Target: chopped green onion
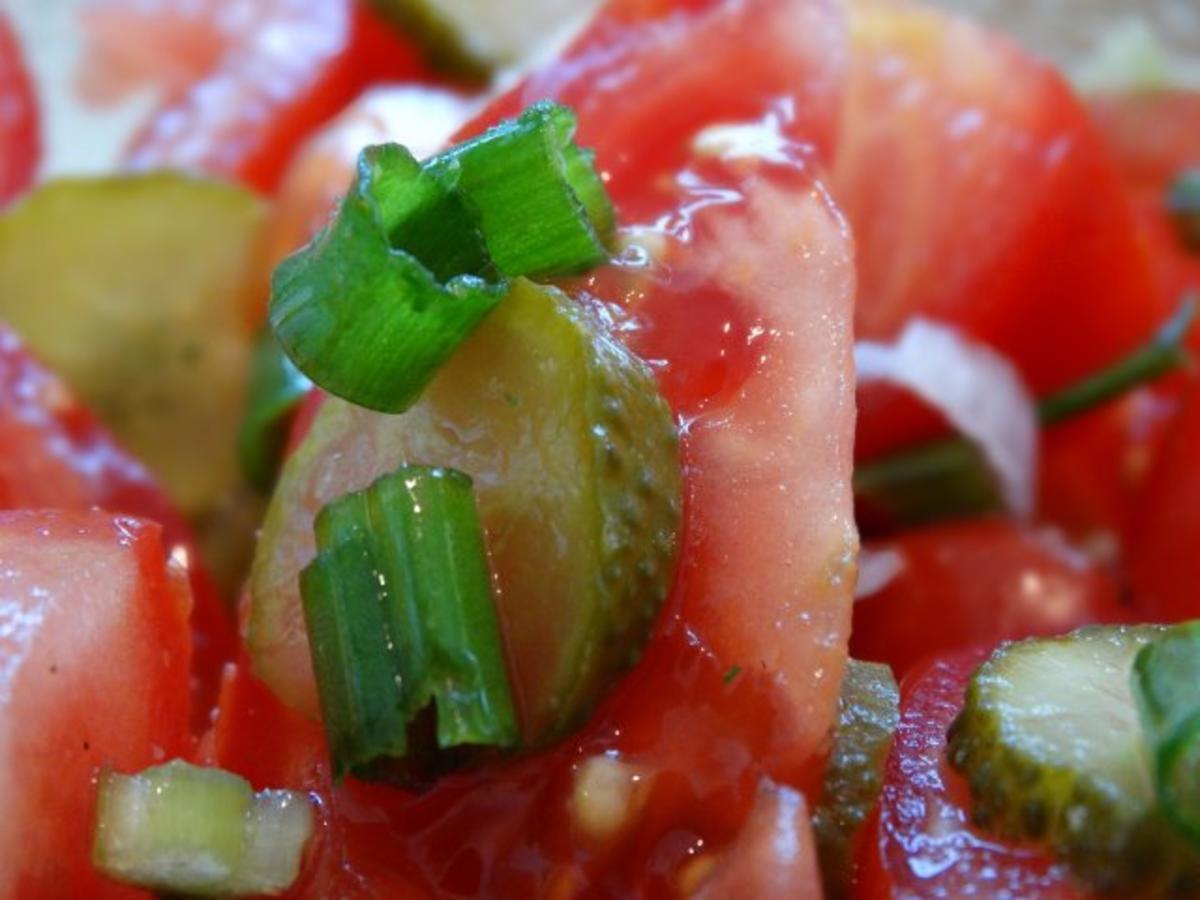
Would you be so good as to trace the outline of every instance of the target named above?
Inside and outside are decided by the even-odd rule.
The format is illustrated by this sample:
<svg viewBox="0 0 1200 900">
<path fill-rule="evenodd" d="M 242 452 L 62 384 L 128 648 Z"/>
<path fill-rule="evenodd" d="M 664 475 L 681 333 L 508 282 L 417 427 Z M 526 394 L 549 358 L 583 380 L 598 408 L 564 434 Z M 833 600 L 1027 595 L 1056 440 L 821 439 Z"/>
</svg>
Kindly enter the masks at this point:
<svg viewBox="0 0 1200 900">
<path fill-rule="evenodd" d="M 289 791 L 264 791 L 256 795 L 247 780 L 220 769 L 200 767 L 176 760 L 131 776 L 105 771 L 100 779 L 93 861 L 99 869 L 114 879 L 161 891 L 203 895 L 276 894 L 288 888 L 298 875 L 302 851 L 313 830 L 312 811 L 305 795 Z"/>
<path fill-rule="evenodd" d="M 994 510 L 1001 506 L 1001 497 L 989 468 L 976 446 L 961 438 L 951 438 L 914 447 L 858 467 L 854 475 L 855 498 L 865 521 L 911 525 Z M 1190 358 L 1185 344 L 1196 314 L 1196 301 L 1189 297 L 1145 345 L 1098 373 L 1038 401 L 1037 414 L 1041 426 L 1048 427 L 1080 415 L 1182 366 Z"/>
<path fill-rule="evenodd" d="M 264 492 L 269 490 L 276 474 L 284 445 L 289 417 L 312 386 L 311 381 L 299 371 L 283 351 L 271 330 L 266 328 L 259 337 L 252 360 L 246 412 L 238 434 L 238 450 L 243 470 L 252 484 Z"/>
<path fill-rule="evenodd" d="M 606 259 L 605 243 L 614 228 L 614 213 L 590 153 L 572 143 L 576 120 L 569 108 L 540 102 L 521 115 L 420 164 L 401 145 L 368 146 L 359 157 L 357 176 L 333 223 L 305 248 L 279 265 L 272 280 L 270 321 L 283 348 L 296 366 L 322 388 L 351 402 L 383 412 L 400 413 L 411 405 L 445 360 L 507 293 L 509 277 L 567 274 L 587 269 Z"/>
<path fill-rule="evenodd" d="M 1200 168 L 1191 168 L 1182 172 L 1169 188 L 1167 196 L 1167 210 L 1174 220 L 1177 232 L 1185 246 L 1191 251 L 1200 253 Z"/>
<path fill-rule="evenodd" d="M 613 230 L 614 214 L 600 177 L 595 171 L 592 154 L 575 146 L 572 140 L 577 123 L 571 109 L 544 101 L 530 107 L 517 119 L 504 122 L 475 139 L 452 148 L 425 163 L 426 172 L 457 171 L 457 184 L 477 209 L 485 241 L 498 270 L 508 277 L 571 274 L 602 263 L 608 254 L 604 243 Z"/>
<path fill-rule="evenodd" d="M 1169 820 L 1196 845 L 1200 847 L 1200 621 L 1191 621 L 1171 628 L 1139 652 L 1133 667 L 1132 684 L 1144 736 L 1151 760 L 1154 785 L 1161 805 Z"/>
<path fill-rule="evenodd" d="M 389 773 L 388 760 L 408 759 L 420 770 L 429 768 L 431 748 L 420 743 L 424 716 L 434 709 L 437 718 L 430 736 L 440 751 L 470 745 L 513 747 L 519 734 L 502 651 L 502 641 L 491 595 L 491 582 L 471 480 L 458 471 L 405 465 L 364 490 L 344 496 L 323 508 L 316 522 L 318 557 L 301 573 L 301 589 L 313 663 L 335 775 L 351 772 L 369 777 Z"/>
</svg>

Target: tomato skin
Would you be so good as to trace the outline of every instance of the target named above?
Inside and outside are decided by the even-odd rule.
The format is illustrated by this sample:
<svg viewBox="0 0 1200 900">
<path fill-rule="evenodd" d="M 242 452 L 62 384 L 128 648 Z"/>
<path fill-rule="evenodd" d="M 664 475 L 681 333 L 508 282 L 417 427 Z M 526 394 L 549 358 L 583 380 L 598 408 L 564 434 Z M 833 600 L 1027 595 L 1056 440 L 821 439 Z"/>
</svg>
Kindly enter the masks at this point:
<svg viewBox="0 0 1200 900">
<path fill-rule="evenodd" d="M 0 894 L 17 897 L 143 897 L 149 895 L 108 882 L 94 870 L 90 858 L 95 812 L 95 775 L 101 766 L 131 772 L 189 752 L 188 693 L 190 644 L 187 589 L 168 572 L 159 525 L 99 512 L 0 511 L 0 607 L 3 611 L 0 646 L 5 662 L 0 678 L 0 754 L 3 758 L 6 823 L 0 826 Z"/>
<path fill-rule="evenodd" d="M 988 656 L 988 649 L 977 648 L 934 659 L 911 671 L 901 684 L 901 719 L 888 760 L 878 813 L 863 827 L 869 829 L 858 856 L 855 900 L 876 900 L 908 898 L 1023 898 L 1027 900 L 1081 900 L 1088 896 L 1071 882 L 1069 874 L 1034 848 L 1016 846 L 971 826 L 969 787 L 945 760 L 946 731 L 961 707 L 969 674 Z"/>
<path fill-rule="evenodd" d="M 414 46 L 392 32 L 361 3 L 351 0 L 314 3 L 309 0 L 276 0 L 257 8 L 255 17 L 234 33 L 221 34 L 227 44 L 203 77 L 166 101 L 128 145 L 125 161 L 134 168 L 178 167 L 213 175 L 232 177 L 269 193 L 282 177 L 286 164 L 304 138 L 339 111 L 372 81 L 425 79 L 429 76 Z M 230 5 L 219 0 L 208 0 L 203 15 L 219 23 Z M 149 15 L 170 16 L 176 0 L 164 0 Z"/>
<path fill-rule="evenodd" d="M 41 154 L 41 139 L 37 104 L 31 78 L 25 66 L 18 40 L 7 17 L 0 10 L 0 108 L 3 112 L 0 116 L 0 206 L 23 192 L 33 181 Z"/>
<path fill-rule="evenodd" d="M 162 526 L 166 553 L 187 563 L 193 597 L 194 661 L 198 678 L 195 687 L 195 724 L 198 729 L 208 726 L 208 712 L 216 698 L 217 681 L 222 664 L 233 655 L 237 637 L 220 597 L 200 561 L 190 528 L 150 474 L 123 450 L 89 410 L 82 406 L 62 381 L 37 362 L 12 332 L 0 325 L 0 509 L 40 508 L 83 509 L 97 507 L 158 522 Z"/>
<path fill-rule="evenodd" d="M 854 226 L 860 282 L 856 321 L 859 336 L 880 341 L 895 337 L 911 317 L 919 314 L 954 325 L 1009 357 L 1038 396 L 1102 367 L 1142 340 L 1161 319 L 1162 308 L 1150 273 L 1148 253 L 1115 168 L 1086 112 L 1059 74 L 1004 40 L 964 20 L 915 5 L 870 3 L 852 4 L 853 62 L 837 151 L 832 160 L 834 194 Z M 889 403 L 873 403 L 864 395 L 858 437 L 860 459 L 934 435 L 940 423 Z"/>
<path fill-rule="evenodd" d="M 880 590 L 856 600 L 850 646 L 853 657 L 890 663 L 899 678 L 926 657 L 977 644 L 994 644 L 1004 640 L 1061 633 L 1088 623 L 1128 621 L 1131 611 L 1121 603 L 1116 580 L 1050 530 L 1026 527 L 1009 520 L 998 518 L 936 526 L 906 533 L 871 545 L 867 551 L 877 560 L 886 553 L 899 569 Z"/>
<path fill-rule="evenodd" d="M 1150 621 L 1174 622 L 1200 617 L 1200 552 L 1200 446 L 1200 385 L 1193 383 L 1182 399 L 1182 407 L 1167 436 L 1162 451 L 1138 501 L 1127 540 L 1129 547 L 1129 577 L 1137 610 Z"/>
</svg>

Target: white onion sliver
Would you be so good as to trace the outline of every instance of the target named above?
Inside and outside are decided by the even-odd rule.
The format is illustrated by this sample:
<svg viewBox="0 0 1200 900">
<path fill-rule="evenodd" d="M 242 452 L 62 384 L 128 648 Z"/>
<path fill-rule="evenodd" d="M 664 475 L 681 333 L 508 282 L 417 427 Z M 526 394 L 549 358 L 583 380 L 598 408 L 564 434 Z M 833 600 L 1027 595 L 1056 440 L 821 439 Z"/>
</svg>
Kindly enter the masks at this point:
<svg viewBox="0 0 1200 900">
<path fill-rule="evenodd" d="M 856 601 L 872 596 L 887 587 L 906 568 L 905 557 L 895 549 L 874 549 L 867 547 L 862 547 L 859 552 L 857 566 L 857 578 L 854 596 Z"/>
<path fill-rule="evenodd" d="M 1034 401 L 1011 362 L 989 347 L 970 340 L 951 327 L 919 318 L 911 321 L 894 344 L 863 341 L 856 344 L 855 359 L 859 380 L 886 380 L 908 389 L 945 416 L 952 425 L 979 448 L 997 476 L 1005 502 L 1013 513 L 1026 519 L 1032 514 L 1035 494 L 1038 428 Z"/>
</svg>

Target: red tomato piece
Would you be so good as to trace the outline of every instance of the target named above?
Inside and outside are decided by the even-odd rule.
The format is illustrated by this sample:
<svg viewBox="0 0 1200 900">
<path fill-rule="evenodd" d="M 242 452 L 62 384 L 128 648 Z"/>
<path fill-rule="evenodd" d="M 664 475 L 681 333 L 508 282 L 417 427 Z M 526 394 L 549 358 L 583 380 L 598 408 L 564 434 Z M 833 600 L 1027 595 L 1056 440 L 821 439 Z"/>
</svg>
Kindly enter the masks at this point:
<svg viewBox="0 0 1200 900">
<path fill-rule="evenodd" d="M 7 17 L 0 10 L 0 206 L 19 194 L 31 184 L 35 175 L 41 152 L 41 139 L 36 98 L 32 82 L 25 65 L 17 38 Z"/>
<path fill-rule="evenodd" d="M 976 644 L 994 644 L 1004 640 L 1061 633 L 1088 623 L 1127 621 L 1131 612 L 1121 604 L 1116 581 L 1052 530 L 1028 528 L 1002 518 L 938 526 L 911 532 L 871 545 L 862 570 L 864 577 L 876 565 L 892 576 L 880 589 L 855 602 L 850 654 L 858 658 L 890 663 L 899 678 L 921 659 Z"/>
<path fill-rule="evenodd" d="M 209 0 L 199 4 L 177 0 L 135 3 L 130 0 L 109 0 L 93 9 L 87 20 L 95 49 L 91 66 L 112 81 L 155 73 L 158 81 L 176 88 L 130 144 L 126 161 L 134 168 L 175 167 L 235 178 L 267 192 L 281 179 L 287 162 L 304 138 L 341 109 L 366 86 L 375 80 L 408 80 L 427 76 L 415 47 L 394 34 L 357 0 L 275 0 L 249 4 L 226 0 Z M 184 52 L 182 64 L 174 49 L 192 33 L 196 35 L 195 50 Z M 131 30 L 143 39 L 130 40 Z"/>
<path fill-rule="evenodd" d="M 1011 358 L 1037 396 L 1102 367 L 1142 340 L 1161 319 L 1162 308 L 1151 277 L 1146 249 L 1116 170 L 1084 108 L 1055 70 L 969 21 L 916 5 L 867 2 L 851 5 L 852 64 L 837 151 L 832 160 L 834 193 L 855 230 L 860 286 L 856 314 L 857 334 L 870 339 L 893 339 L 911 317 L 919 314 L 952 324 Z M 859 459 L 928 436 L 940 424 L 893 405 L 863 400 L 859 429 Z"/>
<path fill-rule="evenodd" d="M 0 512 L 0 752 L 6 813 L 0 829 L 0 894 L 11 897 L 141 897 L 149 895 L 107 882 L 91 866 L 91 847 L 95 813 L 95 775 L 101 766 L 131 772 L 187 753 L 191 744 L 188 727 L 189 634 L 187 585 L 169 572 L 159 525 L 100 512 Z"/>
<path fill-rule="evenodd" d="M 1162 451 L 1139 499 L 1127 540 L 1129 547 L 1129 576 L 1137 609 L 1146 618 L 1153 621 L 1173 622 L 1200 617 L 1200 494 L 1200 386 L 1193 383 L 1165 441 Z"/>
<path fill-rule="evenodd" d="M 889 757 L 878 812 L 866 825 L 868 838 L 860 847 L 855 895 L 858 900 L 900 900 L 904 898 L 1023 898 L 1027 900 L 1081 900 L 1088 895 L 1074 886 L 1066 870 L 1034 848 L 1010 844 L 971 825 L 969 787 L 945 760 L 946 731 L 961 707 L 968 678 L 975 667 L 987 657 L 987 651 L 972 650 L 932 661 L 910 673 L 901 684 L 901 719 Z"/>
<path fill-rule="evenodd" d="M 35 361 L 12 332 L 0 326 L 0 509 L 39 508 L 82 509 L 97 507 L 158 522 L 162 526 L 166 554 L 187 563 L 193 595 L 194 660 L 197 674 L 195 705 L 197 727 L 206 727 L 222 664 L 231 657 L 237 641 L 232 624 L 198 557 L 191 530 L 149 473 L 125 452 L 91 413 L 82 406 L 62 381 Z"/>
</svg>

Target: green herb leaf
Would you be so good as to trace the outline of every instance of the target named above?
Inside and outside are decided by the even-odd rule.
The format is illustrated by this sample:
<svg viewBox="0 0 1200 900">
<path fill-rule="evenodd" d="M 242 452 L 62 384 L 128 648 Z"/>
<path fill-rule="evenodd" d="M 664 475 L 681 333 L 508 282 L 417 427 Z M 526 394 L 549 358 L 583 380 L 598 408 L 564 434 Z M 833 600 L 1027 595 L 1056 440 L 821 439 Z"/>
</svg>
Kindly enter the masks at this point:
<svg viewBox="0 0 1200 900">
<path fill-rule="evenodd" d="M 459 471 L 406 465 L 359 492 L 346 495 L 323 509 L 316 523 L 318 556 L 300 575 L 303 602 L 317 684 L 335 773 L 378 774 L 386 761 L 408 757 L 426 769 L 426 747 L 410 746 L 411 730 L 432 704 L 436 712 L 435 744 L 442 750 L 466 745 L 513 746 L 518 740 L 517 723 L 503 658 L 501 638 L 491 595 L 491 583 L 471 481 Z"/>
<path fill-rule="evenodd" d="M 252 484 L 264 492 L 269 491 L 277 473 L 290 417 L 312 386 L 312 382 L 299 371 L 283 351 L 271 330 L 266 328 L 259 337 L 252 360 L 246 412 L 238 433 L 238 451 L 243 470 Z"/>
<path fill-rule="evenodd" d="M 1177 232 L 1185 247 L 1196 253 L 1200 253 L 1200 168 L 1191 168 L 1182 172 L 1169 188 L 1166 201 L 1167 209 L 1174 220 Z"/>
<path fill-rule="evenodd" d="M 977 447 L 962 438 L 951 438 L 914 447 L 858 467 L 854 474 L 854 492 L 863 522 L 892 526 L 897 524 L 912 525 L 995 510 L 1001 506 L 1001 498 L 992 473 Z M 1181 367 L 1190 359 L 1185 343 L 1196 316 L 1196 298 L 1188 297 L 1147 343 L 1105 369 L 1040 400 L 1036 411 L 1042 427 L 1052 426 L 1092 410 L 1141 385 Z"/>
<path fill-rule="evenodd" d="M 1191 621 L 1171 628 L 1139 652 L 1133 667 L 1132 686 L 1152 767 L 1155 789 L 1161 805 L 1169 820 L 1196 846 L 1200 846 L 1200 621 Z"/>
</svg>

